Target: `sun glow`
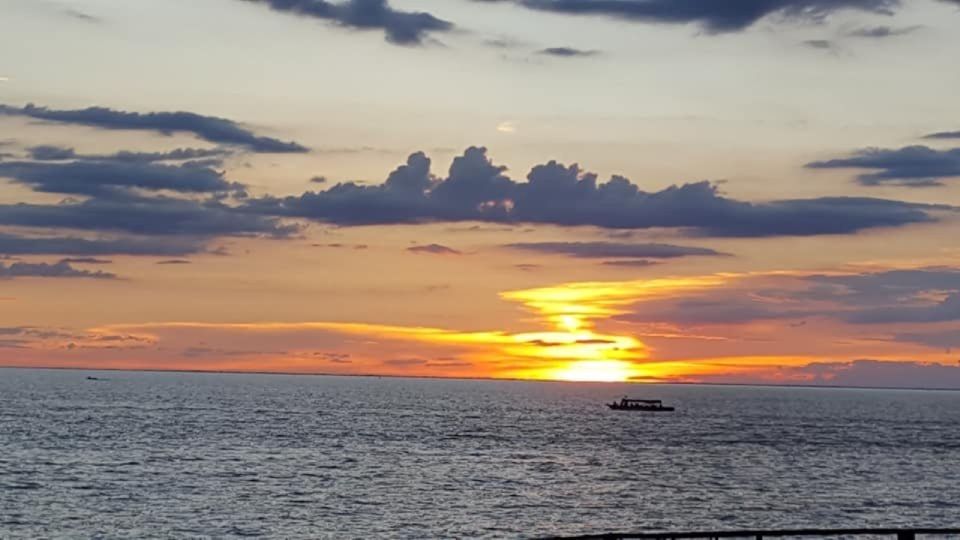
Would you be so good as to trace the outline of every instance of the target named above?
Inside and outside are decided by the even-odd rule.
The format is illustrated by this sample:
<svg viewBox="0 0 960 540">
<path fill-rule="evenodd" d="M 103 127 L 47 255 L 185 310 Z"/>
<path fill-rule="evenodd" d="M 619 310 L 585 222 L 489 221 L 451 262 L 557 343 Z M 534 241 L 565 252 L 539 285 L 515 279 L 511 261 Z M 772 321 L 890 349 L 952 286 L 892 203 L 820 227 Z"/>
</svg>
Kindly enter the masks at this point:
<svg viewBox="0 0 960 540">
<path fill-rule="evenodd" d="M 630 362 L 619 360 L 587 360 L 573 362 L 548 374 L 549 378 L 568 381 L 587 382 L 625 382 L 638 375 L 635 366 Z"/>
</svg>

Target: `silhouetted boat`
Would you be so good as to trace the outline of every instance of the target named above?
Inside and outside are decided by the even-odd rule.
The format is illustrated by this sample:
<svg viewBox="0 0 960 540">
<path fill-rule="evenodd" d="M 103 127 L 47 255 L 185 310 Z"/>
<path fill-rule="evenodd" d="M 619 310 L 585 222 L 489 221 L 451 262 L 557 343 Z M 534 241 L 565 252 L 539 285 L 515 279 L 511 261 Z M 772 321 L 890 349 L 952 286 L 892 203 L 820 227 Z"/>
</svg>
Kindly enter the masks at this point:
<svg viewBox="0 0 960 540">
<path fill-rule="evenodd" d="M 639 411 L 656 412 L 666 412 L 675 411 L 674 407 L 664 406 L 661 400 L 650 400 L 622 398 L 619 402 L 608 403 L 607 405 L 610 409 L 617 410 Z"/>
</svg>

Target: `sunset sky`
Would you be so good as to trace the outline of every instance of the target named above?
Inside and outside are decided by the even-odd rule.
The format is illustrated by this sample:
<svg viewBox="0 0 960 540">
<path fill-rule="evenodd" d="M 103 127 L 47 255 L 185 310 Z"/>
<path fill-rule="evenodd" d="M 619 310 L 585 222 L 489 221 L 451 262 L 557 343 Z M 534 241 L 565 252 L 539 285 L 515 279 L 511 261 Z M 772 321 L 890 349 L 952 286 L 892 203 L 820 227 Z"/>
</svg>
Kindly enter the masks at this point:
<svg viewBox="0 0 960 540">
<path fill-rule="evenodd" d="M 807 384 L 960 388 L 960 0 L 467 0 L 0 0 L 0 151 L 0 366 L 249 371 L 584 380 Z"/>
</svg>

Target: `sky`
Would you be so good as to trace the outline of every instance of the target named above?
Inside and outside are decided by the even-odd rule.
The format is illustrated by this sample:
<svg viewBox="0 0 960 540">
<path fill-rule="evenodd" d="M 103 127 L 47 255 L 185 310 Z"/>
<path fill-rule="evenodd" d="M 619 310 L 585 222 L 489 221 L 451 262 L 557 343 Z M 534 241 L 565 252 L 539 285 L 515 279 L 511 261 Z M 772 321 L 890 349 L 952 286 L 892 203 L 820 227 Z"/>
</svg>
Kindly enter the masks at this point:
<svg viewBox="0 0 960 540">
<path fill-rule="evenodd" d="M 960 72 L 960 2 L 953 0 L 227 0 L 0 0 L 0 103 L 0 366 L 269 372 L 608 381 L 831 385 L 960 389 Z"/>
</svg>

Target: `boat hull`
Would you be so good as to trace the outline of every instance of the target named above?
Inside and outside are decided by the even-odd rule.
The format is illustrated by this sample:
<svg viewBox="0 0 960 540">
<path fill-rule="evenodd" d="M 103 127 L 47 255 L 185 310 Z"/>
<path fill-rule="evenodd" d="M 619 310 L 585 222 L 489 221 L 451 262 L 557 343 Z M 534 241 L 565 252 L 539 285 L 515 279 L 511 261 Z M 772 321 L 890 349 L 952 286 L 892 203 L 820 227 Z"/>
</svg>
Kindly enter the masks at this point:
<svg viewBox="0 0 960 540">
<path fill-rule="evenodd" d="M 607 406 L 612 410 L 630 411 L 647 412 L 671 412 L 675 410 L 675 407 L 624 407 L 617 404 L 608 404 Z"/>
</svg>

